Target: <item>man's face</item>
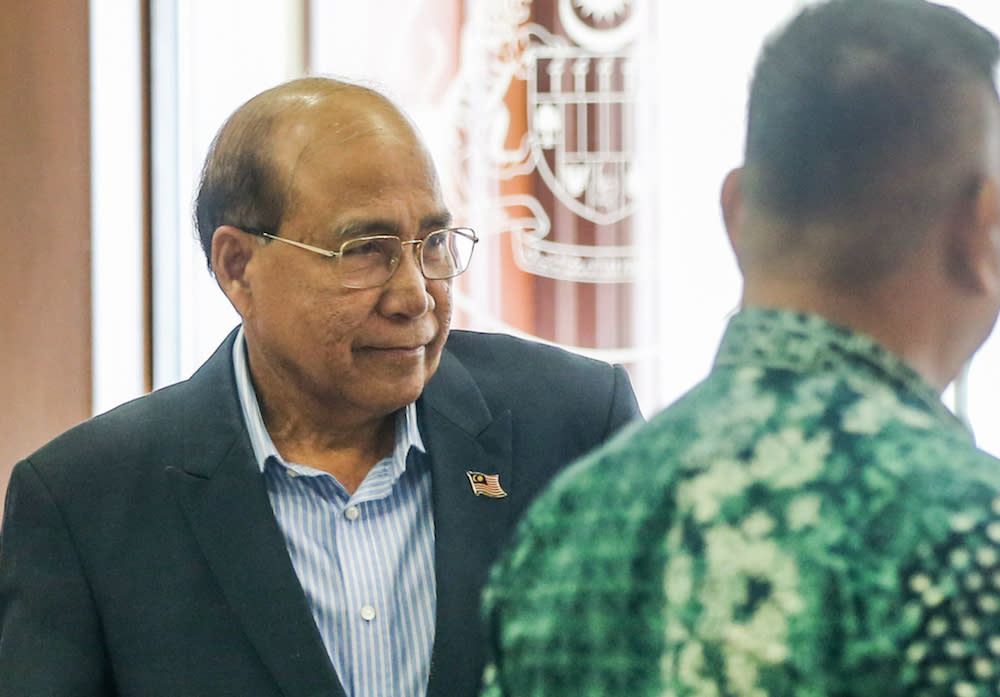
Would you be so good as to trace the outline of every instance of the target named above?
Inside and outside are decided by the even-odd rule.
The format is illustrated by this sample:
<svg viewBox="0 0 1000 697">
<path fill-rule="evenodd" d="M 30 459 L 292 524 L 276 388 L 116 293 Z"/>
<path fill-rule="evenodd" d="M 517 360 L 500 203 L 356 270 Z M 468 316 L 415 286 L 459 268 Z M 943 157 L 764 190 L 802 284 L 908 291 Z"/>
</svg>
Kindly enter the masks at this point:
<svg viewBox="0 0 1000 697">
<path fill-rule="evenodd" d="M 265 398 L 320 405 L 351 420 L 383 416 L 416 399 L 437 367 L 449 327 L 451 312 L 450 281 L 428 281 L 422 276 L 411 245 L 405 245 L 403 257 L 393 277 L 382 286 L 368 289 L 345 289 L 338 279 L 336 261 L 281 243 L 269 242 L 257 249 L 246 269 L 252 296 L 243 317 L 254 377 Z M 335 251 L 346 238 L 387 233 L 411 241 L 450 223 L 430 159 L 410 131 L 395 120 L 377 118 L 341 122 L 320 112 L 299 120 L 277 152 L 278 162 L 289 173 L 291 206 L 277 235 Z"/>
</svg>

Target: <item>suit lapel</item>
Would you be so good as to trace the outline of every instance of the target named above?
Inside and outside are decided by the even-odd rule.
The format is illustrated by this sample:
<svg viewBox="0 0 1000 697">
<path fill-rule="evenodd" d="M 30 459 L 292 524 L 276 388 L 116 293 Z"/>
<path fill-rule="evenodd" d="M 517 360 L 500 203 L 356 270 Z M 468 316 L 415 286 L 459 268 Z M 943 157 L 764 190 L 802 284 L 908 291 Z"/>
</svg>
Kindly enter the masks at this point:
<svg viewBox="0 0 1000 697">
<path fill-rule="evenodd" d="M 232 377 L 231 336 L 191 381 L 197 395 L 212 395 L 192 408 L 182 466 L 169 468 L 168 474 L 180 504 L 209 565 L 233 612 L 286 696 L 297 697 L 344 694 L 333 669 L 290 560 L 244 429 Z"/>
<path fill-rule="evenodd" d="M 498 548 L 506 538 L 511 521 L 510 499 L 475 495 L 466 472 L 472 471 L 498 476 L 499 483 L 511 499 L 519 494 L 511 457 L 511 416 L 509 411 L 492 414 L 474 381 L 461 364 L 446 351 L 437 372 L 425 390 L 419 404 L 421 433 L 432 462 L 432 494 L 434 507 L 437 599 L 436 632 L 427 697 L 472 694 L 478 682 L 482 663 L 482 639 L 479 627 L 479 593 Z"/>
<path fill-rule="evenodd" d="M 231 366 L 232 335 L 189 382 L 193 404 L 188 416 L 182 465 L 168 469 L 179 502 L 214 575 L 245 632 L 287 697 L 344 696 L 343 690 L 335 674 L 290 561 L 243 427 Z M 446 697 L 475 693 L 483 662 L 478 593 L 512 522 L 511 503 L 520 495 L 511 459 L 511 413 L 507 410 L 493 414 L 471 376 L 446 349 L 439 368 L 418 403 L 421 433 L 431 459 L 437 595 L 436 632 L 427 697 Z M 509 498 L 476 496 L 468 479 L 469 470 L 496 476 Z"/>
</svg>

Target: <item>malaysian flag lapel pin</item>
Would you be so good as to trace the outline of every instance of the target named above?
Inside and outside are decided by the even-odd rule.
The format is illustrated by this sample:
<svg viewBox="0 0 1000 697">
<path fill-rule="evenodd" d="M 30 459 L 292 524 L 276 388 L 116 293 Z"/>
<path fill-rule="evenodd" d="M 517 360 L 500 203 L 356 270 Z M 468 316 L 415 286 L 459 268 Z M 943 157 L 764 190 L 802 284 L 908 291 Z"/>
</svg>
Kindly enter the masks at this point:
<svg viewBox="0 0 1000 697">
<path fill-rule="evenodd" d="M 499 475 L 495 474 L 493 475 L 472 471 L 467 471 L 466 473 L 473 491 L 476 496 L 486 496 L 492 498 L 502 498 L 508 495 L 499 484 Z"/>
</svg>

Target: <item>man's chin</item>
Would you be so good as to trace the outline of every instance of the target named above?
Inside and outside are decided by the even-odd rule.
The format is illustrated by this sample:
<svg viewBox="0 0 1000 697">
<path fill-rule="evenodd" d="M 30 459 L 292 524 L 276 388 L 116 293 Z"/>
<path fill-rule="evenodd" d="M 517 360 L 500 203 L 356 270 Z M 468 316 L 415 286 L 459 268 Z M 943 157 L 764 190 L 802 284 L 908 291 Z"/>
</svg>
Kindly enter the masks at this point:
<svg viewBox="0 0 1000 697">
<path fill-rule="evenodd" d="M 398 381 L 380 381 L 376 384 L 372 384 L 367 396 L 370 402 L 380 404 L 384 413 L 391 413 L 417 400 L 422 393 L 427 381 L 415 376 L 411 379 Z"/>
</svg>

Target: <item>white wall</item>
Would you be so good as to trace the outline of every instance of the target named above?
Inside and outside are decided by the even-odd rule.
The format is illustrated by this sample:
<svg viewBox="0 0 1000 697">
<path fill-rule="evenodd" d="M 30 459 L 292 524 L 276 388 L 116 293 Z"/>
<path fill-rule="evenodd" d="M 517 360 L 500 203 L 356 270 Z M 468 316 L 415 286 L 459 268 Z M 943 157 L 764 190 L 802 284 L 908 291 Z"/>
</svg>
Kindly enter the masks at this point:
<svg viewBox="0 0 1000 697">
<path fill-rule="evenodd" d="M 154 388 L 188 377 L 238 322 L 237 316 L 207 270 L 206 260 L 196 240 L 192 219 L 193 203 L 202 164 L 215 133 L 231 112 L 258 92 L 303 73 L 303 10 L 298 3 L 276 0 L 152 0 L 153 229 Z"/>
</svg>

